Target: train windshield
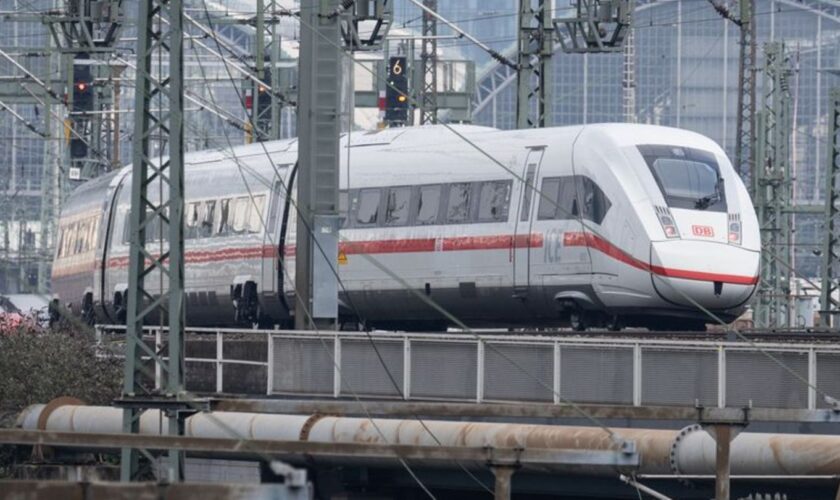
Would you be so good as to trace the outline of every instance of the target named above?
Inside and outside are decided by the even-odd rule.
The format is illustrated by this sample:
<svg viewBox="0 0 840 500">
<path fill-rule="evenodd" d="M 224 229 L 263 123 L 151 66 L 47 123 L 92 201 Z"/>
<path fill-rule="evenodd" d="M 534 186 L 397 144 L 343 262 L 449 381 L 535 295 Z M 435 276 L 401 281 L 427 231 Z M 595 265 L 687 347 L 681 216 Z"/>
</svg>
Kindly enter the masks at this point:
<svg viewBox="0 0 840 500">
<path fill-rule="evenodd" d="M 720 174 L 720 170 L 714 155 L 706 151 L 691 148 L 653 145 L 642 145 L 637 147 L 644 158 L 667 202 L 669 207 L 723 212 L 727 210 L 723 180 Z"/>
</svg>

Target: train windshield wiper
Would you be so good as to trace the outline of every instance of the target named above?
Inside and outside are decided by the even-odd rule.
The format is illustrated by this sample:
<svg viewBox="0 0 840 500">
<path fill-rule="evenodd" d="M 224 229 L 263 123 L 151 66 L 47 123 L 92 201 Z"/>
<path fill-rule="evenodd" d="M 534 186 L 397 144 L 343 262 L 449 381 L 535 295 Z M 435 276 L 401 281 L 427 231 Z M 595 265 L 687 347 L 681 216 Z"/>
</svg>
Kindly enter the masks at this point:
<svg viewBox="0 0 840 500">
<path fill-rule="evenodd" d="M 712 204 L 716 203 L 722 199 L 723 185 L 723 179 L 719 178 L 718 182 L 717 182 L 715 187 L 715 191 L 709 195 L 703 196 L 695 200 L 695 208 L 700 210 L 704 210 L 708 208 Z"/>
<path fill-rule="evenodd" d="M 695 208 L 700 210 L 704 210 L 714 202 L 716 203 L 719 199 L 719 193 L 715 193 L 698 198 L 695 202 Z"/>
</svg>

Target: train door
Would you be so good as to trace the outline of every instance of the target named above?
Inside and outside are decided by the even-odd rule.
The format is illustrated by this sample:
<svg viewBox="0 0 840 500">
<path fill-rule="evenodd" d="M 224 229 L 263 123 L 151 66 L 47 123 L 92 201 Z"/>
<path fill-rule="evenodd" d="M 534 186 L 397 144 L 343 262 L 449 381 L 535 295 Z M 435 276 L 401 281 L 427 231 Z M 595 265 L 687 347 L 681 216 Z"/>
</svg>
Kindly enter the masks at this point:
<svg viewBox="0 0 840 500">
<path fill-rule="evenodd" d="M 538 196 L 536 184 L 540 166 L 545 150 L 544 146 L 529 147 L 520 175 L 520 193 L 514 226 L 514 233 L 511 243 L 511 249 L 513 269 L 513 280 L 514 296 L 520 298 L 526 298 L 530 284 L 531 255 L 530 238 L 534 208 Z"/>
<path fill-rule="evenodd" d="M 106 281 L 108 269 L 109 250 L 113 246 L 114 228 L 116 221 L 117 207 L 125 176 L 120 175 L 116 183 L 108 188 L 106 199 L 103 203 L 102 218 L 99 223 L 99 233 L 97 241 L 96 256 L 97 265 L 94 269 L 95 293 L 94 302 L 100 306 L 101 319 L 114 323 L 114 318 L 110 317 L 108 306 L 112 299 L 108 290 Z"/>
</svg>

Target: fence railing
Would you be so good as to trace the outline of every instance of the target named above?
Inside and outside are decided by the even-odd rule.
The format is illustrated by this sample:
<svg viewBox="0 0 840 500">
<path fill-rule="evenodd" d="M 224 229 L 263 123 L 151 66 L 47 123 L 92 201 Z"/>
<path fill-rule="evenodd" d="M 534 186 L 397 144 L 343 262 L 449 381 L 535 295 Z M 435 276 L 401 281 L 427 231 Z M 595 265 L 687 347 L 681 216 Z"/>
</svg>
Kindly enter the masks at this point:
<svg viewBox="0 0 840 500">
<path fill-rule="evenodd" d="M 603 339 L 482 334 L 479 339 L 471 335 L 452 334 L 266 331 L 229 329 L 189 328 L 186 346 L 187 389 L 204 393 L 236 393 L 328 398 L 372 398 L 433 401 L 559 403 L 563 401 L 641 406 L 654 405 L 812 409 L 831 407 L 822 396 L 840 397 L 840 345 L 815 343 L 760 343 L 760 349 L 738 342 L 636 339 Z M 118 327 L 97 327 L 100 340 L 125 332 Z M 151 327 L 146 341 L 162 346 L 162 330 Z"/>
</svg>

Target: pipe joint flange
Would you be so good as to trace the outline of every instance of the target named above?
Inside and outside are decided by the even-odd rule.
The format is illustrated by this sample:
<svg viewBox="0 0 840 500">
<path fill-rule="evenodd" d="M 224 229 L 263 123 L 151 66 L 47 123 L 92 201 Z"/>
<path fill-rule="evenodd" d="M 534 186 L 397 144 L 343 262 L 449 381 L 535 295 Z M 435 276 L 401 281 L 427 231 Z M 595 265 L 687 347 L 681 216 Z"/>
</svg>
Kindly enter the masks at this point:
<svg viewBox="0 0 840 500">
<path fill-rule="evenodd" d="M 338 415 L 320 413 L 316 413 L 309 416 L 300 429 L 299 438 L 300 441 L 308 441 L 310 432 L 316 423 L 323 418 L 330 417 L 337 417 Z"/>
<path fill-rule="evenodd" d="M 671 471 L 675 476 L 680 476 L 682 473 L 679 466 L 678 455 L 679 447 L 689 434 L 698 431 L 702 430 L 702 426 L 698 424 L 693 424 L 682 428 L 674 439 L 671 445 L 669 460 Z M 687 485 L 691 482 L 684 480 L 679 480 Z"/>
</svg>

